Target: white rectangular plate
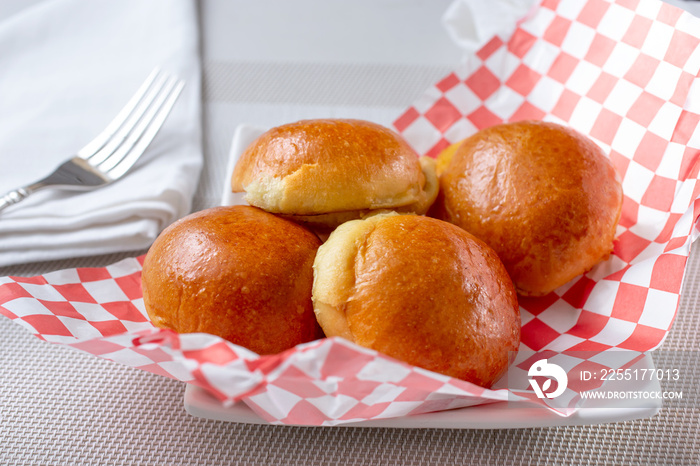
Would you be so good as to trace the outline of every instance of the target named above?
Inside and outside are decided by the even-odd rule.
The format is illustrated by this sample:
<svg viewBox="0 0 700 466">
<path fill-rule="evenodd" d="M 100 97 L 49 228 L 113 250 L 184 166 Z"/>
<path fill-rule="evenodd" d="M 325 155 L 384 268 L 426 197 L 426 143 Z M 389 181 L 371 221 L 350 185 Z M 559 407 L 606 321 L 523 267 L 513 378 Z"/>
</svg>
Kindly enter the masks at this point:
<svg viewBox="0 0 700 466">
<path fill-rule="evenodd" d="M 403 417 L 342 424 L 338 426 L 369 427 L 479 429 L 524 428 L 581 425 L 618 422 L 651 417 L 661 410 L 661 401 L 657 400 L 645 407 L 626 406 L 621 400 L 586 400 L 586 405 L 571 416 L 565 417 L 547 409 L 529 404 L 510 402 L 501 402 L 471 407 Z M 225 406 L 203 389 L 193 385 L 187 385 L 184 397 L 185 410 L 193 416 L 222 421 L 256 424 L 268 424 L 243 403 L 239 402 L 229 407 Z M 265 130 L 245 125 L 241 125 L 235 130 L 224 186 L 222 205 L 245 204 L 242 194 L 235 194 L 230 191 L 230 180 L 236 161 L 245 148 Z M 659 382 L 655 380 L 644 382 L 644 387 L 636 387 L 640 390 L 656 391 L 660 390 Z"/>
<path fill-rule="evenodd" d="M 563 417 L 544 408 L 520 403 L 499 402 L 490 404 L 418 415 L 341 424 L 333 427 L 433 428 L 468 429 L 499 429 L 565 426 L 595 424 L 624 421 L 651 417 L 659 412 L 660 406 L 640 408 L 607 407 L 592 407 L 582 408 L 571 416 Z M 202 388 L 192 385 L 187 385 L 184 397 L 185 410 L 193 416 L 220 421 L 254 424 L 268 424 L 241 401 L 227 408 Z"/>
</svg>

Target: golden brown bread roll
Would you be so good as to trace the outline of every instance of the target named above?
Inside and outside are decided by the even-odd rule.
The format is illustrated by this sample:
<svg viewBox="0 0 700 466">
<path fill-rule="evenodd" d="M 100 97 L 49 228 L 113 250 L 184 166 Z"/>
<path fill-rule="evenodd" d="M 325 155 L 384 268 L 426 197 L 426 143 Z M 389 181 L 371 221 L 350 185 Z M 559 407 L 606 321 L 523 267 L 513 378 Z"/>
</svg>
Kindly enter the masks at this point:
<svg viewBox="0 0 700 466">
<path fill-rule="evenodd" d="M 311 296 L 313 275 L 312 264 L 321 240 L 302 226 L 249 206 L 210 208 L 190 215 L 174 223 L 161 233 L 147 253 L 143 266 L 142 283 L 144 302 L 150 319 L 156 326 L 175 330 L 180 333 L 204 332 L 216 335 L 260 354 L 277 353 L 299 344 L 323 337 L 313 311 Z"/>
<path fill-rule="evenodd" d="M 317 119 L 296 122 L 273 128 L 262 135 L 245 150 L 236 164 L 231 181 L 233 192 L 245 192 L 245 200 L 250 204 L 271 212 L 313 225 L 332 228 L 348 220 L 355 219 L 379 209 L 389 209 L 424 214 L 435 199 L 438 187 L 434 160 L 427 157 L 419 158 L 415 151 L 396 133 L 380 125 L 368 121 L 345 119 Z"/>
<path fill-rule="evenodd" d="M 423 216 L 389 213 L 348 222 L 337 228 L 319 249 L 314 265 L 313 301 L 317 318 L 327 336 L 338 336 L 419 367 L 489 387 L 505 373 L 509 363 L 509 351 L 518 351 L 521 323 L 516 294 L 509 276 L 495 253 L 484 243 L 462 229 L 446 222 Z"/>
<path fill-rule="evenodd" d="M 532 121 L 522 121 L 487 128 L 464 140 L 456 149 L 441 156 L 440 194 L 430 214 L 458 225 L 489 244 L 499 255 L 521 295 L 537 296 L 546 294 L 588 270 L 611 253 L 617 224 L 620 216 L 623 197 L 619 176 L 599 146 L 582 134 L 557 124 Z"/>
</svg>

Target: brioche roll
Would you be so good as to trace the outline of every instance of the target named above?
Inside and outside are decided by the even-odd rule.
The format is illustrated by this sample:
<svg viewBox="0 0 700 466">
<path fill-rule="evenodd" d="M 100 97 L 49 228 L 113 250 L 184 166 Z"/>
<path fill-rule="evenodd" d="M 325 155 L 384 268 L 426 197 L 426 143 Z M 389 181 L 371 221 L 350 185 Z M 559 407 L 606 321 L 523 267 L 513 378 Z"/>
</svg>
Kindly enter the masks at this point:
<svg viewBox="0 0 700 466">
<path fill-rule="evenodd" d="M 509 351 L 517 351 L 520 339 L 520 318 L 516 295 L 511 280 L 497 256 L 487 245 L 462 229 L 448 223 L 428 217 L 407 214 L 401 215 L 391 212 L 345 223 L 336 229 L 319 249 L 314 264 L 313 302 L 317 318 L 327 336 L 338 336 L 419 367 L 489 387 L 504 374 L 509 364 Z"/>
<path fill-rule="evenodd" d="M 161 233 L 147 253 L 143 266 L 142 281 L 144 303 L 149 316 L 154 325 L 181 333 L 204 332 L 216 335 L 260 354 L 274 354 L 323 336 L 314 315 L 311 297 L 313 275 L 312 264 L 321 240 L 302 226 L 250 206 L 235 206 L 208 209 L 190 215 L 174 223 Z"/>
<path fill-rule="evenodd" d="M 318 119 L 300 121 L 273 128 L 262 135 L 245 150 L 236 164 L 231 180 L 232 192 L 245 192 L 245 200 L 250 204 L 270 212 L 319 227 L 333 228 L 346 221 L 362 217 L 376 210 L 387 209 L 424 214 L 437 196 L 438 186 L 434 160 L 427 157 L 419 158 L 415 151 L 396 133 L 380 125 L 366 121 L 345 119 Z"/>
<path fill-rule="evenodd" d="M 611 253 L 617 224 L 620 216 L 623 197 L 620 179 L 613 166 L 600 147 L 584 135 L 557 124 L 532 121 L 522 121 L 487 128 L 464 140 L 456 149 L 439 156 L 441 193 L 430 215 L 458 225 L 484 241 L 496 251 L 509 273 L 519 293 L 529 296 L 545 295 L 592 268 Z"/>
</svg>

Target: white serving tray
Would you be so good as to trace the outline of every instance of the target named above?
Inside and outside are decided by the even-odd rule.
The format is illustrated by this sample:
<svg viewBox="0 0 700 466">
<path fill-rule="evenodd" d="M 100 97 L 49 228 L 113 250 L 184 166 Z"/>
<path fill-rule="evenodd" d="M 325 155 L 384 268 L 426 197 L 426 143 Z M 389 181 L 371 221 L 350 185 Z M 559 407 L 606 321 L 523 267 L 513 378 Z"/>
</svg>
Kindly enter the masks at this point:
<svg viewBox="0 0 700 466">
<path fill-rule="evenodd" d="M 563 417 L 547 409 L 523 403 L 509 402 L 498 402 L 490 404 L 410 416 L 340 424 L 335 427 L 427 428 L 472 429 L 508 429 L 582 425 L 618 422 L 652 417 L 660 411 L 661 405 L 643 408 L 635 407 L 622 407 L 618 401 L 617 407 L 583 407 L 571 416 Z M 215 398 L 203 389 L 193 385 L 187 385 L 184 397 L 185 411 L 194 416 L 212 420 L 253 424 L 268 424 L 241 401 L 229 407 L 224 406 Z"/>
<path fill-rule="evenodd" d="M 470 407 L 403 417 L 339 424 L 338 427 L 442 428 L 460 429 L 493 429 L 526 428 L 583 425 L 619 422 L 652 417 L 660 411 L 662 405 L 661 400 L 648 400 L 644 407 L 635 406 L 634 402 L 599 400 L 590 399 L 585 401 L 585 405 L 573 414 L 565 417 L 543 407 L 521 402 L 500 402 Z M 241 402 L 226 407 L 202 388 L 187 384 L 184 396 L 184 405 L 187 412 L 193 416 L 220 421 L 256 424 L 269 424 Z M 241 125 L 235 130 L 222 196 L 222 205 L 244 204 L 242 195 L 230 192 L 230 178 L 237 159 L 245 148 L 265 130 L 247 125 Z M 660 382 L 654 379 L 641 382 L 635 389 L 642 391 L 660 391 Z M 653 362 L 649 356 L 647 363 L 653 367 Z"/>
</svg>

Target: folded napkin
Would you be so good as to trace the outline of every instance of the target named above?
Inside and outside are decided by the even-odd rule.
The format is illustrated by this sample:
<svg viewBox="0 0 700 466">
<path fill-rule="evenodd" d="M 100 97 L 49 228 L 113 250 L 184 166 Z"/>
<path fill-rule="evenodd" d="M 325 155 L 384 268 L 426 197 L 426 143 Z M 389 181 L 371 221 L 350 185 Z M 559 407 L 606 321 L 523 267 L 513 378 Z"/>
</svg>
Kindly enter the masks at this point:
<svg viewBox="0 0 700 466">
<path fill-rule="evenodd" d="M 146 248 L 166 225 L 189 212 L 202 165 L 200 71 L 196 6 L 194 0 L 105 0 L 98 2 L 75 0 L 41 1 L 0 22 L 0 195 L 45 176 L 99 133 L 111 120 L 156 66 L 186 80 L 186 84 L 168 119 L 143 156 L 125 177 L 109 186 L 85 193 L 50 190 L 41 191 L 0 213 L 0 266 L 42 260 L 51 260 Z"/>
</svg>

